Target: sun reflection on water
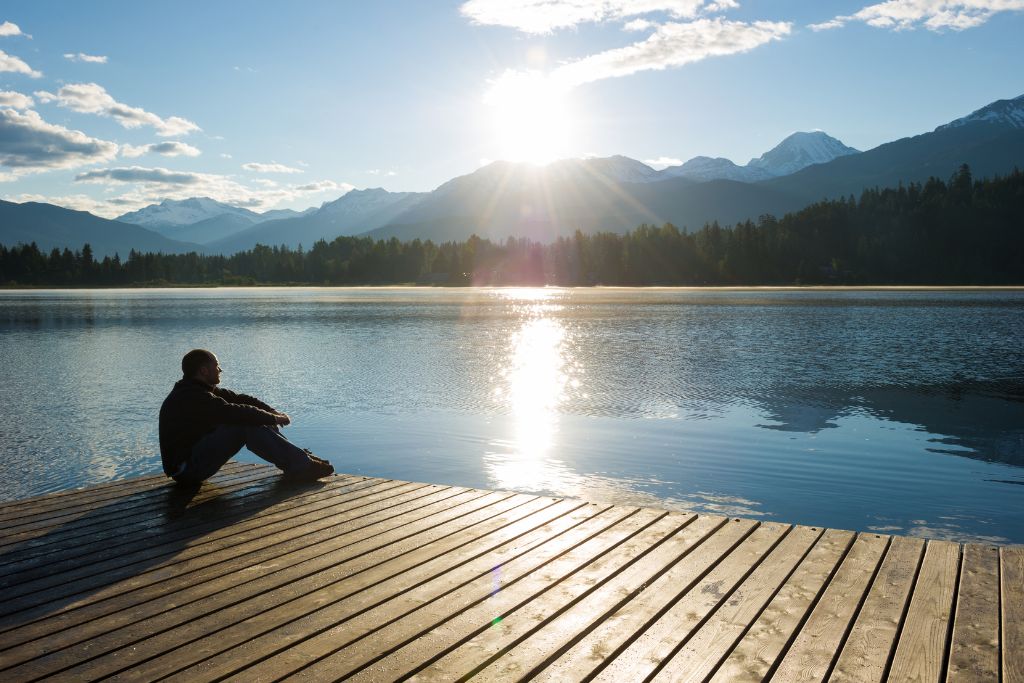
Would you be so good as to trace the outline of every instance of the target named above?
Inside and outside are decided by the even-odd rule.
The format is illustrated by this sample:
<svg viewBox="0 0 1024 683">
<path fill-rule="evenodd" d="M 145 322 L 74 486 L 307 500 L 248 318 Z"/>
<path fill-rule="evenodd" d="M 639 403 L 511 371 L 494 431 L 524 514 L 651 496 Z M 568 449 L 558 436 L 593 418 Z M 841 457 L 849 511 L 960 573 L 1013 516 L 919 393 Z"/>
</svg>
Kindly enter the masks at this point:
<svg viewBox="0 0 1024 683">
<path fill-rule="evenodd" d="M 498 451 L 489 453 L 487 459 L 491 476 L 500 488 L 555 491 L 564 490 L 572 474 L 553 454 L 558 434 L 560 409 L 567 398 L 567 389 L 576 385 L 567 330 L 563 322 L 555 315 L 562 307 L 553 301 L 556 292 L 543 289 L 501 290 L 500 296 L 510 300 L 522 323 L 510 339 L 508 356 L 497 378 L 497 385 L 494 390 L 495 399 L 506 408 L 512 417 L 512 426 L 507 439 L 494 439 L 490 446 Z"/>
</svg>

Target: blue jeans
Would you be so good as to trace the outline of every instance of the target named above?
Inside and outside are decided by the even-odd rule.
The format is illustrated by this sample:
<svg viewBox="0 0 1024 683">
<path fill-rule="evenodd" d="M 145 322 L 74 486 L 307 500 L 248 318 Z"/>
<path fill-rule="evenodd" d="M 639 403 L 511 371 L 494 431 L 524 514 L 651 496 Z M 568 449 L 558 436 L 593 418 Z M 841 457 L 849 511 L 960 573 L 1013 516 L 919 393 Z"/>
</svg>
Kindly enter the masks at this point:
<svg viewBox="0 0 1024 683">
<path fill-rule="evenodd" d="M 202 438 L 193 447 L 183 470 L 173 477 L 178 482 L 200 482 L 212 476 L 244 446 L 258 456 L 283 470 L 285 474 L 297 474 L 311 466 L 312 462 L 305 451 L 288 441 L 276 426 L 259 425 L 255 426 L 223 424 Z"/>
</svg>

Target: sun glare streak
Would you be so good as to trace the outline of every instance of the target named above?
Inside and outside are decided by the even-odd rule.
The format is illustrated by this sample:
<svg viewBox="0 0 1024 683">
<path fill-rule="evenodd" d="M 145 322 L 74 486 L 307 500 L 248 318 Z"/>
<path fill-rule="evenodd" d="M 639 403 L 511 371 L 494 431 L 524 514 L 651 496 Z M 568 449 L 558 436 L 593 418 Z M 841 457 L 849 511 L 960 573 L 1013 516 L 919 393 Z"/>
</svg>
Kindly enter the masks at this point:
<svg viewBox="0 0 1024 683">
<path fill-rule="evenodd" d="M 551 162 L 568 154 L 572 130 L 572 119 L 568 99 L 569 89 L 553 78 L 536 71 L 522 71 L 508 70 L 493 82 L 484 97 L 484 103 L 490 108 L 494 140 L 501 159 L 542 164 Z"/>
<path fill-rule="evenodd" d="M 552 293 L 542 289 L 503 290 L 501 296 L 511 299 L 526 319 L 510 341 L 510 357 L 501 374 L 500 384 L 495 390 L 496 398 L 510 409 L 513 418 L 510 439 L 492 442 L 504 452 L 492 454 L 489 464 L 490 473 L 501 488 L 539 490 L 560 490 L 565 487 L 566 467 L 551 457 L 558 431 L 560 406 L 566 398 L 567 388 L 571 386 L 571 366 L 567 351 L 567 332 L 562 322 L 549 314 L 561 308 L 556 304 L 549 303 Z"/>
</svg>

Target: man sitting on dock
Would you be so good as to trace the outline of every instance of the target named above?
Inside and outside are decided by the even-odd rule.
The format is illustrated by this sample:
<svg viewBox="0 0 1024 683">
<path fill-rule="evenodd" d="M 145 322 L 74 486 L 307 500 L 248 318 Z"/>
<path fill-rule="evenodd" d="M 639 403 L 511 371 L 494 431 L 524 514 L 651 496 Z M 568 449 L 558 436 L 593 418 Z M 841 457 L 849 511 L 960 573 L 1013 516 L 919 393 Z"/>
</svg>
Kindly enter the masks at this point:
<svg viewBox="0 0 1024 683">
<path fill-rule="evenodd" d="M 210 477 L 244 446 L 257 455 L 280 468 L 287 479 L 294 481 L 312 481 L 333 474 L 334 470 L 330 463 L 293 444 L 284 437 L 279 428 L 291 423 L 288 415 L 251 396 L 237 393 L 218 387 L 221 371 L 217 357 L 211 351 L 196 349 L 186 353 L 182 360 L 183 378 L 177 382 L 161 406 L 159 417 L 159 437 L 163 468 L 167 475 L 182 483 L 198 483 Z"/>
</svg>

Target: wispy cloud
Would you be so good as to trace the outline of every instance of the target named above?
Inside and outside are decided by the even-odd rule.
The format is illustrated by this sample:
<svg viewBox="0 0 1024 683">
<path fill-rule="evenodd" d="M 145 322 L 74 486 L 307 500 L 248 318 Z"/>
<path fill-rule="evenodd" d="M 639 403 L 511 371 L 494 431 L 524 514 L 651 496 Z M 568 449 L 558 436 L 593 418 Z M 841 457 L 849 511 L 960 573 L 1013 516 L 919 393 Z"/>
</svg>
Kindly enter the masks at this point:
<svg viewBox="0 0 1024 683">
<path fill-rule="evenodd" d="M 82 173 L 75 177 L 75 182 L 93 182 L 112 181 L 120 183 L 154 183 L 176 185 L 192 185 L 200 183 L 207 174 L 189 172 L 173 171 L 163 168 L 149 168 L 134 166 L 130 167 L 123 167 L 99 169 Z"/>
<path fill-rule="evenodd" d="M 303 173 L 302 169 L 291 167 L 274 162 L 270 163 L 249 162 L 242 165 L 245 170 L 261 173 L 282 173 L 286 174 Z"/>
<path fill-rule="evenodd" d="M 684 162 L 680 159 L 665 156 L 661 156 L 654 159 L 647 159 L 642 162 L 654 169 L 659 170 L 670 167 L 680 165 Z"/>
<path fill-rule="evenodd" d="M 367 171 L 368 174 L 376 176 L 381 176 L 392 177 L 397 175 L 397 172 L 390 170 L 375 169 L 371 169 Z"/>
<path fill-rule="evenodd" d="M 9 37 L 22 35 L 30 38 L 32 37 L 23 33 L 18 25 L 8 21 L 4 21 L 0 26 L 0 37 Z"/>
<path fill-rule="evenodd" d="M 33 108 L 34 102 L 32 97 L 15 91 L 0 91 L 0 107 L 9 107 L 21 110 Z"/>
<path fill-rule="evenodd" d="M 528 34 L 543 34 L 597 22 L 621 21 L 624 32 L 651 32 L 644 40 L 563 63 L 547 73 L 509 69 L 493 81 L 485 100 L 493 103 L 505 101 L 508 90 L 522 92 L 524 84 L 532 83 L 531 88 L 547 95 L 566 91 L 583 84 L 607 78 L 626 76 L 642 71 L 667 69 L 699 61 L 711 57 L 741 53 L 789 35 L 792 29 L 791 22 L 754 21 L 750 22 L 730 21 L 709 15 L 738 7 L 736 0 L 469 0 L 461 5 L 460 12 L 476 24 L 509 27 Z"/>
<path fill-rule="evenodd" d="M 191 145 L 177 141 L 169 141 L 165 142 L 137 146 L 124 144 L 121 149 L 122 156 L 133 158 L 139 157 L 148 154 L 159 154 L 164 156 L 173 157 L 181 156 L 194 157 L 198 156 L 202 153 L 199 149 Z"/>
<path fill-rule="evenodd" d="M 874 27 L 896 30 L 908 30 L 920 27 L 935 31 L 949 29 L 959 31 L 979 26 L 996 14 L 1002 12 L 1024 10 L 1024 0 L 890 0 L 868 6 L 851 15 L 841 15 L 825 22 L 810 25 L 811 29 L 818 31 L 838 28 L 850 22 L 862 22 Z"/>
<path fill-rule="evenodd" d="M 98 215 L 114 216 L 168 199 L 182 199 L 198 196 L 206 196 L 231 205 L 257 209 L 266 209 L 307 196 L 325 192 L 347 191 L 353 188 L 351 184 L 325 180 L 299 185 L 273 186 L 257 183 L 260 187 L 250 187 L 226 175 L 172 170 L 160 167 L 127 166 L 96 169 L 78 174 L 75 182 L 104 185 L 111 189 L 122 188 L 122 193 L 104 200 L 102 205 L 87 209 Z"/>
<path fill-rule="evenodd" d="M 625 76 L 645 70 L 660 70 L 700 61 L 709 57 L 727 55 L 745 52 L 788 35 L 791 30 L 791 23 L 759 21 L 750 23 L 730 21 L 718 18 L 661 24 L 646 40 L 625 47 L 607 50 L 558 67 L 552 75 L 555 79 L 573 86 L 606 78 Z"/>
<path fill-rule="evenodd" d="M 737 6 L 733 0 L 722 0 L 718 2 L 708 2 L 701 0 L 469 0 L 460 7 L 460 12 L 475 24 L 505 26 L 530 34 L 544 34 L 563 29 L 574 28 L 581 24 L 617 20 L 654 13 L 665 13 L 675 18 L 692 18 L 703 12 L 719 11 Z"/>
<path fill-rule="evenodd" d="M 787 36 L 793 27 L 789 22 L 737 22 L 716 18 L 682 22 L 672 22 L 659 25 L 649 37 L 644 40 L 625 47 L 612 49 L 562 64 L 546 74 L 509 69 L 492 81 L 485 97 L 486 103 L 499 103 L 522 97 L 535 97 L 546 101 L 577 86 L 607 78 L 627 76 L 641 71 L 666 69 L 700 61 L 712 57 L 742 53 Z"/>
<path fill-rule="evenodd" d="M 101 64 L 106 64 L 108 60 L 108 56 L 92 55 L 79 52 L 80 53 L 65 53 L 63 56 L 67 59 L 74 62 L 96 63 Z"/>
<path fill-rule="evenodd" d="M 112 118 L 125 128 L 131 129 L 147 126 L 153 127 L 158 135 L 164 137 L 178 136 L 201 130 L 196 124 L 184 118 L 173 116 L 165 119 L 141 108 L 131 106 L 118 102 L 101 86 L 95 83 L 81 83 L 62 86 L 56 94 L 38 90 L 35 95 L 42 103 L 55 102 L 60 106 L 82 113 L 87 113 Z"/>
<path fill-rule="evenodd" d="M 25 74 L 33 78 L 39 78 L 44 74 L 31 68 L 26 62 L 15 56 L 7 54 L 4 50 L 0 50 L 0 72 L 8 72 Z"/>
<path fill-rule="evenodd" d="M 311 194 L 328 191 L 342 191 L 344 194 L 356 188 L 351 183 L 340 183 L 329 180 L 323 180 L 312 183 L 301 185 L 294 188 L 295 191 L 305 194 Z"/>
<path fill-rule="evenodd" d="M 108 161 L 116 156 L 119 146 L 115 143 L 90 137 L 80 131 L 72 130 L 44 121 L 38 113 L 32 110 L 21 112 L 11 109 L 0 109 L 0 166 L 31 172 L 59 168 L 72 168 L 92 163 Z"/>
</svg>

